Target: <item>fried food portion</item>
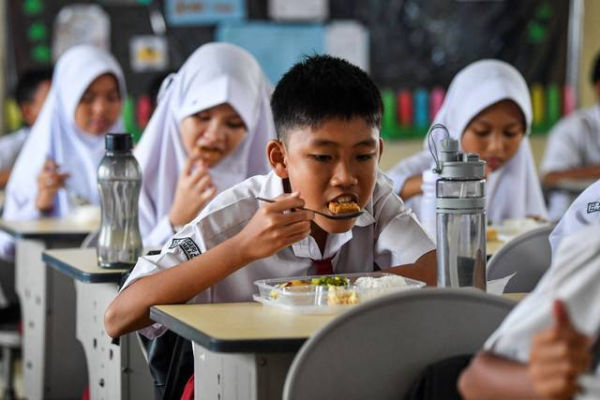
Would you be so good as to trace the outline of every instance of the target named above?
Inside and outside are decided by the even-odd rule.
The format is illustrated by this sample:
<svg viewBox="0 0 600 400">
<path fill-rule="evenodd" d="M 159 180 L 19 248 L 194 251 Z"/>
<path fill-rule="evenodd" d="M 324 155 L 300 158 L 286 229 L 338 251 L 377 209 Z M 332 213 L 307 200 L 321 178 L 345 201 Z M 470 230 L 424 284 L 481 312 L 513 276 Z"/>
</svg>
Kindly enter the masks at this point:
<svg viewBox="0 0 600 400">
<path fill-rule="evenodd" d="M 215 161 L 221 158 L 222 152 L 218 149 L 202 146 L 194 149 L 194 153 L 204 160 L 208 162 Z"/>
<path fill-rule="evenodd" d="M 358 212 L 360 211 L 360 207 L 357 203 L 353 201 L 347 202 L 337 202 L 331 201 L 328 205 L 329 211 L 334 214 L 342 214 Z"/>
</svg>

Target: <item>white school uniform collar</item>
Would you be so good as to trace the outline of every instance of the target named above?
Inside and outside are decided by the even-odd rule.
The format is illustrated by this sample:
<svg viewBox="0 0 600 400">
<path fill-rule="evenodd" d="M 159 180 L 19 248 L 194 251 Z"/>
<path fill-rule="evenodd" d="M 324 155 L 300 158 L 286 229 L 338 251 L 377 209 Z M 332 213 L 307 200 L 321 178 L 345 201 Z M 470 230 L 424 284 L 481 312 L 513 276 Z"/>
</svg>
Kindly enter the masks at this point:
<svg viewBox="0 0 600 400">
<path fill-rule="evenodd" d="M 353 238 L 353 230 L 357 227 L 365 227 L 375 223 L 375 219 L 373 215 L 373 200 L 371 199 L 364 209 L 364 212 L 357 219 L 352 229 L 342 233 L 328 234 L 327 241 L 323 255 L 312 235 L 290 246 L 295 256 L 302 258 L 319 259 L 330 258 L 337 254 L 342 247 Z M 267 180 L 259 192 L 259 196 L 265 198 L 272 199 L 284 193 L 283 182 L 272 170 L 268 175 Z M 377 179 L 381 178 L 379 172 Z"/>
</svg>

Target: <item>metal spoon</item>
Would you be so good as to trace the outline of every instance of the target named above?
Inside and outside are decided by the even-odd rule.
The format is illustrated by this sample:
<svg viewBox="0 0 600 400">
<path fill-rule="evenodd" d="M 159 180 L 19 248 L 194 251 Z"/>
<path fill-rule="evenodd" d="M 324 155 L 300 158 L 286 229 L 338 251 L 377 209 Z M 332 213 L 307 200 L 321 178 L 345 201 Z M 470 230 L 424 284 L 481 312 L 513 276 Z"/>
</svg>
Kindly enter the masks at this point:
<svg viewBox="0 0 600 400">
<path fill-rule="evenodd" d="M 330 214 L 314 210 L 301 207 L 297 207 L 297 209 L 314 212 L 314 213 L 330 219 L 335 220 L 352 219 L 357 217 L 361 215 L 364 211 L 360 211 L 351 213 L 333 214 Z M 274 203 L 277 201 L 260 197 L 256 197 L 257 200 L 266 202 L 270 203 Z"/>
</svg>

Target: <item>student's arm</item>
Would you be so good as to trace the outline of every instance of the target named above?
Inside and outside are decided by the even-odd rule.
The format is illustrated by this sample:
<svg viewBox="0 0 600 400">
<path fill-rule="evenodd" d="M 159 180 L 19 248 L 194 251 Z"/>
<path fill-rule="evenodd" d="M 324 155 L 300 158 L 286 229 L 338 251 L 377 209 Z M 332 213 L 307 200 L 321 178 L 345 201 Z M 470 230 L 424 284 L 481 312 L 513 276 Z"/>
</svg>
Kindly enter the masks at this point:
<svg viewBox="0 0 600 400">
<path fill-rule="evenodd" d="M 596 179 L 600 178 L 600 165 L 588 165 L 590 166 L 580 167 L 562 171 L 553 171 L 548 173 L 544 175 L 543 180 L 543 185 L 551 187 L 555 185 L 559 181 L 563 179 Z"/>
<path fill-rule="evenodd" d="M 299 211 L 284 214 L 284 211 L 304 206 L 304 202 L 297 194 L 281 196 L 278 201 L 260 208 L 240 233 L 198 256 L 176 266 L 138 280 L 122 291 L 109 306 L 105 314 L 105 331 L 113 338 L 150 325 L 149 310 L 151 306 L 159 304 L 173 304 L 186 302 L 199 293 L 251 262 L 274 254 L 282 249 L 307 237 L 310 233 L 310 222 L 314 216 L 313 212 Z"/>
<path fill-rule="evenodd" d="M 422 182 L 423 184 L 422 174 L 411 176 L 411 177 L 407 178 L 402 187 L 399 194 L 403 200 L 407 200 L 414 196 L 422 194 Z"/>
<path fill-rule="evenodd" d="M 429 286 L 436 286 L 437 282 L 437 258 L 436 251 L 432 250 L 424 254 L 412 264 L 407 264 L 390 268 L 382 271 L 400 275 L 425 282 Z"/>
<path fill-rule="evenodd" d="M 479 353 L 461 375 L 458 383 L 460 392 L 466 400 L 477 399 L 481 400 L 514 398 L 570 400 L 579 390 L 577 383 L 579 375 L 589 370 L 590 361 L 589 339 L 577 331 L 571 322 L 565 306 L 561 301 L 554 301 L 554 325 L 533 336 L 529 364 L 523 364 L 505 359 L 486 352 Z"/>
<path fill-rule="evenodd" d="M 514 399 L 540 399 L 541 397 L 536 394 L 533 386 L 528 374 L 528 366 L 524 364 L 519 363 L 502 358 L 487 352 L 480 352 L 473 359 L 470 364 L 463 372 L 459 379 L 458 386 L 460 392 L 465 400 L 502 400 L 511 398 Z"/>
</svg>

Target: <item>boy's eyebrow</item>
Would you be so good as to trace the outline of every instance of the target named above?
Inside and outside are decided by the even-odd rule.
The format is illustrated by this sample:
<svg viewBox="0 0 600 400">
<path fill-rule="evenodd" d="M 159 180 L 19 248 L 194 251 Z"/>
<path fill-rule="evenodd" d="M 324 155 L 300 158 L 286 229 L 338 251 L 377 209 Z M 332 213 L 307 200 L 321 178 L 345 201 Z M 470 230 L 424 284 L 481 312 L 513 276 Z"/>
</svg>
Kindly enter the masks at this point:
<svg viewBox="0 0 600 400">
<path fill-rule="evenodd" d="M 339 143 L 336 142 L 331 140 L 323 139 L 314 139 L 311 144 L 315 146 L 324 147 L 329 146 L 333 146 L 340 147 Z M 370 139 L 366 139 L 357 143 L 352 146 L 354 147 L 365 146 L 372 147 L 376 147 L 376 145 L 377 141 L 375 139 L 371 138 Z"/>
<path fill-rule="evenodd" d="M 378 142 L 374 139 L 372 138 L 361 141 L 353 146 L 356 147 L 363 146 L 372 147 L 376 147 L 377 143 Z"/>
</svg>

